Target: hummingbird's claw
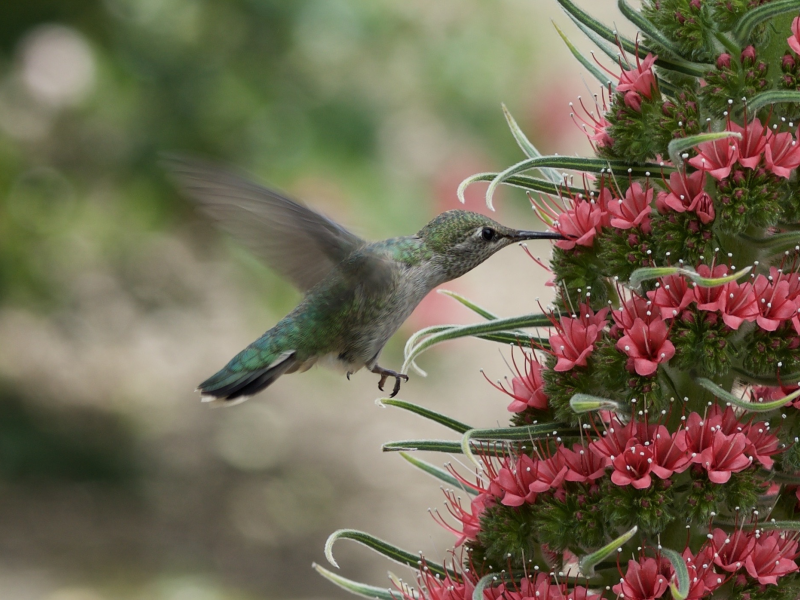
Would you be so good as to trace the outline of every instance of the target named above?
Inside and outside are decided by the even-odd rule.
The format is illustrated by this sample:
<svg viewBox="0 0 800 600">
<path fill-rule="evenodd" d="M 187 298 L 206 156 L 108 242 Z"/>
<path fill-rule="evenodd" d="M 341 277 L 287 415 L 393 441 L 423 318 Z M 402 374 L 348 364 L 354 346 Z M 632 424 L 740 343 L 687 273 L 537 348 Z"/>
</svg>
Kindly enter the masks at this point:
<svg viewBox="0 0 800 600">
<path fill-rule="evenodd" d="M 372 369 L 372 373 L 376 373 L 381 375 L 378 385 L 379 391 L 384 391 L 383 385 L 389 377 L 395 377 L 395 382 L 390 398 L 395 397 L 399 392 L 401 384 L 401 381 L 408 381 L 409 377 L 405 374 L 398 373 L 395 371 L 381 367 L 377 365 Z"/>
</svg>

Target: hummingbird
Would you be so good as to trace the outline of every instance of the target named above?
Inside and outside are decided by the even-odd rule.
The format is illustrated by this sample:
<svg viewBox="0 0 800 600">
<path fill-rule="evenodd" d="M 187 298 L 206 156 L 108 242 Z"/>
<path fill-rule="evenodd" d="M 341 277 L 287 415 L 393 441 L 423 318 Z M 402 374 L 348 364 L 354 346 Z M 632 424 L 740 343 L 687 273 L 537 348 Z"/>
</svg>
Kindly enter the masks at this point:
<svg viewBox="0 0 800 600">
<path fill-rule="evenodd" d="M 350 376 L 363 367 L 380 376 L 378 387 L 382 392 L 387 379 L 395 378 L 391 396 L 395 397 L 407 375 L 377 364 L 383 347 L 425 296 L 438 285 L 462 276 L 511 243 L 537 239 L 564 239 L 559 233 L 510 229 L 483 215 L 463 210 L 450 210 L 435 217 L 415 234 L 369 243 L 315 210 L 227 169 L 195 159 L 172 158 L 167 165 L 183 194 L 266 263 L 305 293 L 297 307 L 197 387 L 203 401 L 226 405 L 241 402 L 265 389 L 283 374 L 306 371 L 315 364 L 331 366 Z"/>
</svg>

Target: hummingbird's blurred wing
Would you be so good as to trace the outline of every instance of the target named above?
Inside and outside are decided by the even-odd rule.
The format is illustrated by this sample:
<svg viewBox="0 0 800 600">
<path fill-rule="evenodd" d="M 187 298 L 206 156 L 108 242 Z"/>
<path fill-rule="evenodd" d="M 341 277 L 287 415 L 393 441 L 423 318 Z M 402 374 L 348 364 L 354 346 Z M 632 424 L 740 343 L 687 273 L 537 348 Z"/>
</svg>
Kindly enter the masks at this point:
<svg viewBox="0 0 800 600">
<path fill-rule="evenodd" d="M 170 157 L 164 162 L 183 192 L 224 229 L 293 283 L 302 291 L 307 291 L 322 279 L 339 263 L 366 242 L 328 218 L 295 201 L 214 164 L 192 159 Z"/>
</svg>

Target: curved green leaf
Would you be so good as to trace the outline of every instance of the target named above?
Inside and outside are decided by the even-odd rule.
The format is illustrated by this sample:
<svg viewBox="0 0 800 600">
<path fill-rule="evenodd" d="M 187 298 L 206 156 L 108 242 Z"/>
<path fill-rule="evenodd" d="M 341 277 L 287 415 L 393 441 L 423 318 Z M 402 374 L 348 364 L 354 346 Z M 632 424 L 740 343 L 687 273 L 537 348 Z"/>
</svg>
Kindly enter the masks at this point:
<svg viewBox="0 0 800 600">
<path fill-rule="evenodd" d="M 618 44 L 624 51 L 642 58 L 653 51 L 642 44 L 637 44 L 621 35 L 595 19 L 590 15 L 578 7 L 570 0 L 557 0 L 563 9 L 575 20 L 579 22 L 605 40 L 616 46 Z M 695 77 L 702 77 L 708 69 L 704 66 L 675 57 L 658 57 L 655 64 L 659 67 Z"/>
<path fill-rule="evenodd" d="M 524 154 L 530 158 L 535 158 L 543 156 L 528 139 L 506 107 L 505 104 L 501 104 L 505 119 L 514 137 Z M 540 170 L 548 180 L 555 184 L 560 184 L 563 180 L 563 175 L 554 169 L 548 168 L 544 168 Z"/>
<path fill-rule="evenodd" d="M 669 172 L 675 168 L 662 163 L 655 163 L 633 164 L 624 161 L 577 157 L 567 157 L 554 155 L 526 159 L 510 167 L 498 174 L 488 187 L 486 194 L 486 202 L 488 207 L 493 210 L 492 198 L 497 187 L 511 176 L 533 169 L 538 169 L 544 166 L 550 166 L 563 169 L 594 173 L 611 173 L 615 175 L 638 177 L 648 177 L 655 173 Z"/>
<path fill-rule="evenodd" d="M 747 12 L 736 25 L 733 31 L 734 36 L 739 42 L 741 46 L 746 46 L 748 42 L 753 29 L 759 24 L 775 16 L 785 13 L 800 10 L 800 0 L 777 0 L 760 6 Z"/>
<path fill-rule="evenodd" d="M 472 596 L 472 600 L 484 600 L 484 593 L 487 588 L 491 588 L 492 583 L 498 580 L 498 575 L 494 573 L 488 573 L 482 577 L 476 584 Z"/>
<path fill-rule="evenodd" d="M 747 101 L 747 107 L 754 111 L 768 105 L 779 103 L 800 103 L 800 91 L 778 90 L 770 90 L 758 94 Z"/>
<path fill-rule="evenodd" d="M 580 434 L 577 429 L 565 428 L 565 424 L 553 423 L 544 423 L 518 427 L 510 427 L 486 429 L 475 429 L 465 432 L 461 441 L 461 451 L 473 464 L 480 466 L 472 451 L 474 440 L 484 440 L 496 442 L 500 441 L 509 442 L 533 442 L 540 439 L 555 438 L 559 440 L 563 437 L 576 436 Z"/>
<path fill-rule="evenodd" d="M 729 138 L 741 139 L 742 137 L 740 133 L 728 131 L 722 132 L 710 132 L 673 139 L 668 146 L 668 152 L 671 160 L 674 165 L 680 165 L 684 162 L 682 154 L 686 151 L 693 148 L 698 145 L 706 142 Z"/>
<path fill-rule="evenodd" d="M 436 290 L 440 294 L 445 295 L 454 299 L 471 310 L 488 320 L 495 320 L 499 318 L 498 316 L 471 301 L 465 297 L 453 291 L 442 289 Z"/>
<path fill-rule="evenodd" d="M 596 65 L 591 61 L 582 55 L 578 49 L 573 45 L 569 39 L 553 21 L 554 27 L 572 54 L 601 84 L 605 88 L 610 88 L 614 90 L 616 86 L 612 80 Z"/>
<path fill-rule="evenodd" d="M 676 57 L 682 59 L 686 59 L 681 54 L 680 49 L 674 45 L 672 41 L 666 38 L 657 27 L 640 13 L 634 9 L 624 0 L 618 0 L 618 8 L 622 14 L 653 42 Z"/>
<path fill-rule="evenodd" d="M 681 555 L 675 551 L 664 547 L 659 547 L 660 553 L 668 559 L 674 568 L 677 584 L 672 581 L 669 583 L 672 594 L 674 600 L 685 600 L 688 595 L 690 587 L 690 580 L 688 568 L 685 561 Z"/>
<path fill-rule="evenodd" d="M 749 266 L 735 273 L 724 277 L 714 278 L 707 278 L 700 275 L 693 269 L 688 267 L 649 267 L 637 269 L 632 273 L 628 283 L 630 287 L 637 287 L 644 281 L 666 277 L 678 274 L 685 276 L 694 282 L 699 286 L 708 288 L 721 286 L 729 282 L 738 280 L 747 274 L 752 270 Z"/>
<path fill-rule="evenodd" d="M 557 185 L 549 181 L 523 175 L 517 175 L 505 179 L 502 184 L 521 189 L 553 195 L 566 194 L 573 195 L 577 195 L 585 193 L 583 189 L 568 186 L 564 184 Z M 464 193 L 467 187 L 473 183 L 483 181 L 492 182 L 498 175 L 498 173 L 478 173 L 463 180 L 457 189 L 457 196 L 460 202 L 464 205 L 465 201 Z"/>
<path fill-rule="evenodd" d="M 484 334 L 473 336 L 480 339 L 496 342 L 508 345 L 524 345 L 529 348 L 532 343 L 545 349 L 550 348 L 549 339 L 541 338 L 536 336 L 532 336 L 518 331 L 506 331 L 489 334 Z"/>
<path fill-rule="evenodd" d="M 532 314 L 502 319 L 497 319 L 483 323 L 461 326 L 451 326 L 447 329 L 442 328 L 435 331 L 427 338 L 412 345 L 406 344 L 405 357 L 401 372 L 405 373 L 419 355 L 438 343 L 463 337 L 499 333 L 512 329 L 535 327 L 547 327 L 552 324 L 548 315 Z M 420 339 L 423 330 L 415 335 L 415 342 Z"/>
<path fill-rule="evenodd" d="M 392 406 L 404 409 L 419 415 L 430 420 L 438 423 L 450 429 L 462 434 L 472 429 L 472 427 L 439 413 L 418 405 L 400 399 L 392 398 L 382 398 L 377 401 L 380 406 Z"/>
<path fill-rule="evenodd" d="M 332 554 L 333 545 L 337 540 L 344 539 L 355 541 L 365 546 L 397 563 L 416 568 L 422 564 L 421 558 L 417 555 L 410 553 L 374 536 L 361 531 L 349 529 L 340 529 L 329 536 L 326 542 L 324 552 L 326 558 L 334 567 L 339 568 Z M 460 581 L 460 576 L 455 572 L 440 565 L 425 560 L 425 564 L 432 573 L 442 576 L 448 574 L 452 578 Z"/>
<path fill-rule="evenodd" d="M 736 374 L 749 383 L 773 387 L 781 385 L 784 382 L 796 382 L 800 381 L 800 373 L 782 374 L 780 380 L 775 376 L 755 374 L 746 371 L 738 366 L 734 366 L 733 369 Z"/>
<path fill-rule="evenodd" d="M 457 489 L 463 490 L 467 493 L 473 495 L 477 495 L 478 491 L 470 487 L 465 485 L 460 481 L 454 477 L 447 471 L 427 462 L 417 458 L 405 452 L 400 452 L 400 456 L 413 465 L 426 473 L 443 482 Z"/>
<path fill-rule="evenodd" d="M 443 440 L 404 440 L 400 441 L 388 442 L 382 445 L 382 452 L 407 451 L 425 451 L 438 452 L 452 454 L 463 454 L 462 445 L 460 441 Z M 489 455 L 506 454 L 506 444 L 499 443 L 473 441 L 470 446 L 471 453 L 481 455 Z"/>
<path fill-rule="evenodd" d="M 784 252 L 792 249 L 796 249 L 800 248 L 800 231 L 791 231 L 777 234 L 762 238 L 758 238 L 744 235 L 739 236 L 750 245 L 767 250 L 775 254 Z"/>
<path fill-rule="evenodd" d="M 800 521 L 777 521 L 774 520 L 770 521 L 762 522 L 755 524 L 746 524 L 742 526 L 749 529 L 758 529 L 768 531 L 772 531 L 776 530 L 783 531 L 800 531 Z"/>
<path fill-rule="evenodd" d="M 800 396 L 800 389 L 780 399 L 768 402 L 751 402 L 737 397 L 706 378 L 697 378 L 696 381 L 699 385 L 720 399 L 728 403 L 751 412 L 767 412 L 779 409 Z"/>
<path fill-rule="evenodd" d="M 573 411 L 578 414 L 603 410 L 610 410 L 616 412 L 621 411 L 621 406 L 618 402 L 605 398 L 598 397 L 586 394 L 578 393 L 572 396 L 570 400 L 570 406 Z"/>
<path fill-rule="evenodd" d="M 312 563 L 312 567 L 321 575 L 339 587 L 351 593 L 368 598 L 383 600 L 399 600 L 397 592 L 387 588 L 381 588 L 357 582 L 340 576 L 326 569 L 315 563 Z"/>
<path fill-rule="evenodd" d="M 583 557 L 579 562 L 579 567 L 580 573 L 587 577 L 594 577 L 594 567 L 608 557 L 615 553 L 637 533 L 638 529 L 635 525 L 634 527 L 624 534 L 596 551 Z"/>
</svg>

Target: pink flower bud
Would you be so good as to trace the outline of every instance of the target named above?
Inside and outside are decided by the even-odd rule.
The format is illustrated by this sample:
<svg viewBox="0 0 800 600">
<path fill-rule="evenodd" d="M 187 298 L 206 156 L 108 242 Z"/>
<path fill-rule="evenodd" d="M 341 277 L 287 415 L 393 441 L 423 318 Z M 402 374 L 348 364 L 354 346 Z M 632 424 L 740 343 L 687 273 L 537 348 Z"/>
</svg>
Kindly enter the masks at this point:
<svg viewBox="0 0 800 600">
<path fill-rule="evenodd" d="M 723 53 L 717 58 L 716 65 L 717 69 L 729 69 L 731 66 L 731 55 L 727 53 Z"/>
<path fill-rule="evenodd" d="M 782 61 L 782 68 L 787 71 L 793 71 L 795 67 L 795 59 L 788 53 L 783 56 Z"/>
<path fill-rule="evenodd" d="M 742 63 L 748 62 L 751 64 L 755 63 L 756 57 L 756 51 L 754 46 L 750 45 L 743 50 L 740 57 Z"/>
</svg>

